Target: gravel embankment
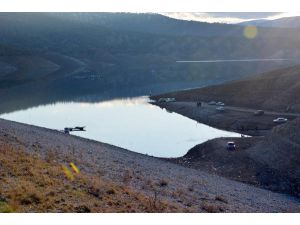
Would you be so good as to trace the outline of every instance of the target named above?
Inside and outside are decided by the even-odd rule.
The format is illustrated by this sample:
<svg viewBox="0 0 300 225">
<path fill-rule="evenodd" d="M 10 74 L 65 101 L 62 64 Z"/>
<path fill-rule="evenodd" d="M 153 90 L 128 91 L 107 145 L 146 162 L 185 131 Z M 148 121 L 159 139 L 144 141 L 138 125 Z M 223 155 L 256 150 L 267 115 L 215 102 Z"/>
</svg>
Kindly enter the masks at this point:
<svg viewBox="0 0 300 225">
<path fill-rule="evenodd" d="M 211 206 L 220 211 L 231 212 L 300 212 L 300 200 L 286 195 L 275 193 L 213 175 L 197 170 L 188 168 L 161 160 L 156 158 L 132 152 L 118 147 L 70 135 L 64 134 L 58 131 L 38 127 L 4 120 L 0 118 L 0 143 L 8 143 L 20 148 L 24 148 L 29 152 L 39 155 L 43 157 L 55 156 L 59 162 L 75 161 L 82 172 L 103 176 L 116 182 L 125 182 L 137 190 L 141 190 L 150 195 L 154 195 L 155 190 L 159 194 L 159 198 L 163 200 L 175 201 L 188 208 L 194 208 L 200 212 L 204 211 Z"/>
</svg>

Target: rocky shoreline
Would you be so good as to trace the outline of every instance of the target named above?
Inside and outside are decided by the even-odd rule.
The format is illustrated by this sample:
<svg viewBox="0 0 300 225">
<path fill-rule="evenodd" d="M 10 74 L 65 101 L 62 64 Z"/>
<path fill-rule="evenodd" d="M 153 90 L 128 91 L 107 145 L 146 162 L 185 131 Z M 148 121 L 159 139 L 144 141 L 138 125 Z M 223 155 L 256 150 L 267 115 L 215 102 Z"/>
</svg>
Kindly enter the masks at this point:
<svg viewBox="0 0 300 225">
<path fill-rule="evenodd" d="M 129 151 L 118 147 L 70 135 L 67 135 L 60 132 L 48 129 L 14 122 L 0 119 L 0 143 L 8 143 L 16 147 L 16 149 L 23 149 L 30 154 L 34 154 L 41 158 L 47 157 L 50 153 L 56 157 L 58 162 L 63 163 L 71 160 L 76 162 L 81 171 L 86 174 L 90 174 L 103 177 L 114 182 L 125 183 L 133 189 L 142 192 L 150 196 L 157 195 L 160 199 L 177 203 L 186 209 L 192 209 L 197 212 L 208 212 L 207 206 L 217 212 L 299 212 L 300 208 L 299 199 L 287 195 L 275 193 L 221 177 L 198 170 L 181 166 L 156 158 Z"/>
</svg>

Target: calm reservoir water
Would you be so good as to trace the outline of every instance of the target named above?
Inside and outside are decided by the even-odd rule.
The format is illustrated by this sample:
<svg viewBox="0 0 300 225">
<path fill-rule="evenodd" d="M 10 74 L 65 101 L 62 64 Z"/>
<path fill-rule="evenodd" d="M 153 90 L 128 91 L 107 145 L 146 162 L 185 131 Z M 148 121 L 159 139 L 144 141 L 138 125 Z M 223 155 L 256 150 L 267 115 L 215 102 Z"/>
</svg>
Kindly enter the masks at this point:
<svg viewBox="0 0 300 225">
<path fill-rule="evenodd" d="M 40 106 L 7 114 L 0 115 L 1 118 L 54 129 L 61 130 L 65 127 L 86 126 L 86 132 L 74 132 L 71 134 L 107 143 L 122 147 L 137 152 L 154 156 L 163 157 L 176 157 L 183 156 L 189 149 L 198 144 L 213 138 L 222 137 L 237 137 L 241 134 L 219 130 L 199 123 L 175 113 L 170 113 L 165 110 L 149 104 L 148 96 L 107 101 L 96 103 L 78 103 L 74 102 L 60 103 Z"/>
</svg>

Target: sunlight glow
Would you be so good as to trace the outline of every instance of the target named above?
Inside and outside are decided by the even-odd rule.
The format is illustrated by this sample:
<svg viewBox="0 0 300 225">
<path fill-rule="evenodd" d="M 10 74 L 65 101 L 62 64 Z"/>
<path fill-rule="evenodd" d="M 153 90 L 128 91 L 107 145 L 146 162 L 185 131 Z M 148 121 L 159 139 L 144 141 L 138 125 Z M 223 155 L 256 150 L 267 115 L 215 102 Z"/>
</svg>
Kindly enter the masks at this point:
<svg viewBox="0 0 300 225">
<path fill-rule="evenodd" d="M 69 180 L 74 180 L 74 176 L 72 172 L 65 166 L 63 164 L 62 168 L 64 173 Z"/>
<path fill-rule="evenodd" d="M 244 36 L 248 39 L 254 39 L 257 35 L 258 31 L 256 26 L 246 26 L 244 29 L 244 33 L 243 31 Z"/>
<path fill-rule="evenodd" d="M 80 172 L 77 166 L 72 162 L 71 161 L 70 165 L 72 169 L 73 169 L 75 173 L 79 174 Z"/>
</svg>

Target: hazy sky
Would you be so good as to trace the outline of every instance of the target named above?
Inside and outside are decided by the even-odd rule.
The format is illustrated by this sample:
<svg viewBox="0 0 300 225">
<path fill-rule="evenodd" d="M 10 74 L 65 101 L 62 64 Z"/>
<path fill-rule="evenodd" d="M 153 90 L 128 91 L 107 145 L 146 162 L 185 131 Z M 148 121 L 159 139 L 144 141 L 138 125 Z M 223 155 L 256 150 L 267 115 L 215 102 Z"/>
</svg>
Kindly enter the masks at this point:
<svg viewBox="0 0 300 225">
<path fill-rule="evenodd" d="M 194 12 L 181 12 L 177 13 L 175 12 L 172 12 L 168 13 L 163 13 L 161 14 L 166 15 L 175 18 L 188 20 L 192 20 L 208 22 L 212 22 L 233 23 L 237 23 L 251 20 L 260 19 L 276 19 L 284 17 L 296 16 L 300 16 L 300 13 L 293 13 L 271 12 L 209 12 L 205 13 L 201 12 L 202 13 Z"/>
</svg>

